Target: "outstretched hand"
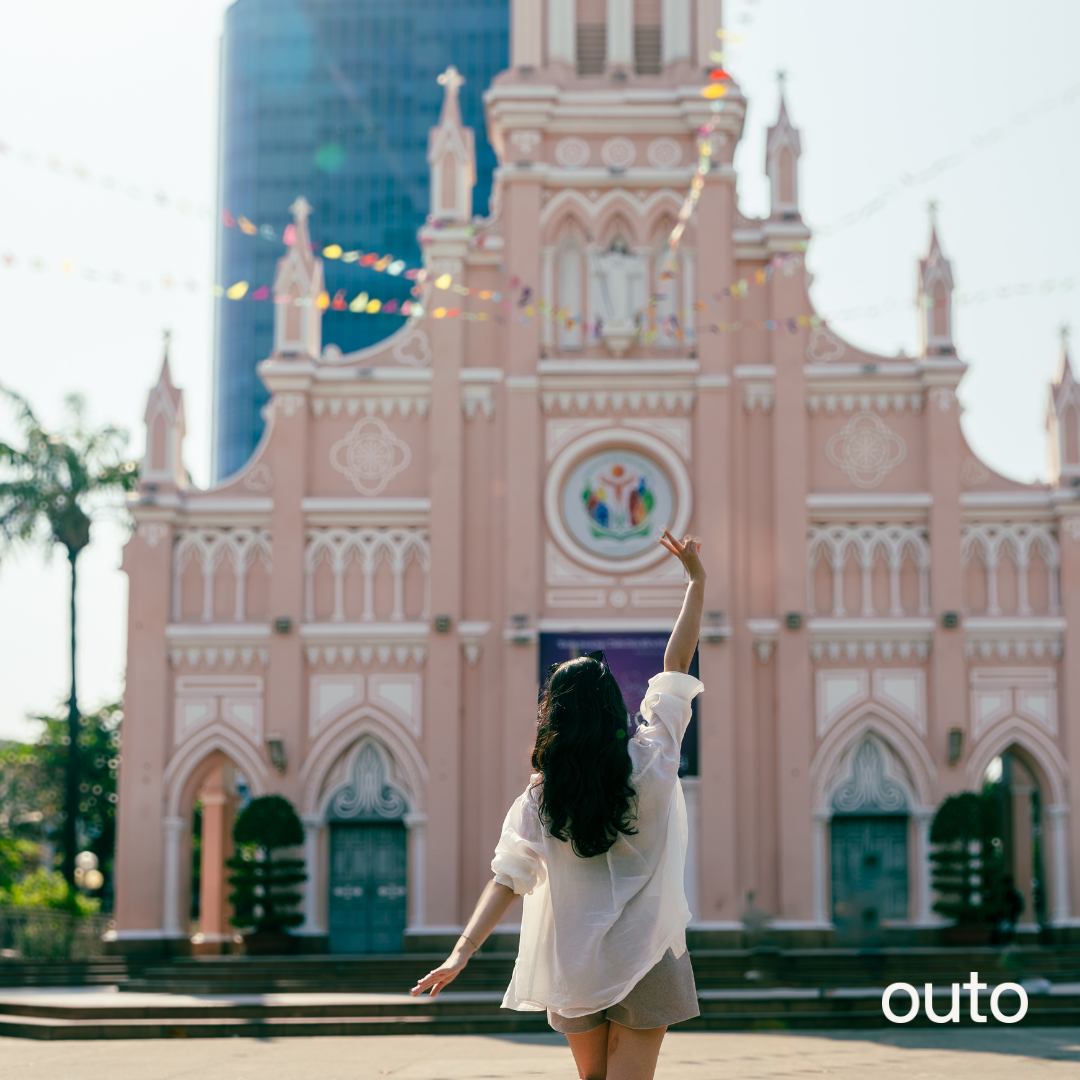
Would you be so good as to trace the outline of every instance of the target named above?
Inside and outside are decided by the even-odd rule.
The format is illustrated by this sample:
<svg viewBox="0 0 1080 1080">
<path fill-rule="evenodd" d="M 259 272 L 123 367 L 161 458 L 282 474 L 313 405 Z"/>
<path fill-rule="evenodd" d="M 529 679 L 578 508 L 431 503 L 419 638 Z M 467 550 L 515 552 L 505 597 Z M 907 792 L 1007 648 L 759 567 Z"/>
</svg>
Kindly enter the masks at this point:
<svg viewBox="0 0 1080 1080">
<path fill-rule="evenodd" d="M 700 557 L 701 544 L 688 534 L 681 543 L 666 529 L 659 541 L 663 546 L 678 558 L 687 572 L 691 581 L 704 581 L 706 575 Z"/>
<path fill-rule="evenodd" d="M 443 964 L 418 980 L 417 984 L 409 991 L 412 996 L 416 996 L 429 989 L 431 998 L 436 997 L 442 989 L 451 983 L 466 966 L 471 954 L 464 950 L 455 950 Z"/>
</svg>

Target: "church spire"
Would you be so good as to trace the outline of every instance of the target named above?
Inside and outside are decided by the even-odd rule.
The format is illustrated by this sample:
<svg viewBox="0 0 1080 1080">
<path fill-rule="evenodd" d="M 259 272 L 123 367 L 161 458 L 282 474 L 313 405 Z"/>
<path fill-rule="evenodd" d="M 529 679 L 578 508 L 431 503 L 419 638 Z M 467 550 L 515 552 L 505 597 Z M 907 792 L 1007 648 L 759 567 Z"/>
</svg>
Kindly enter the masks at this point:
<svg viewBox="0 0 1080 1080">
<path fill-rule="evenodd" d="M 792 125 L 787 112 L 785 92 L 786 74 L 781 71 L 778 75 L 780 98 L 779 114 L 776 123 L 768 129 L 766 152 L 766 174 L 770 181 L 771 197 L 771 217 L 775 219 L 794 220 L 799 219 L 798 178 L 798 163 L 801 152 L 801 142 L 798 130 Z"/>
<path fill-rule="evenodd" d="M 937 230 L 937 203 L 932 201 L 929 206 L 931 232 L 927 256 L 919 262 L 918 303 L 920 318 L 920 332 L 923 356 L 955 355 L 952 318 L 952 298 L 954 283 L 950 263 L 942 251 Z"/>
<path fill-rule="evenodd" d="M 182 453 L 185 425 L 182 393 L 175 385 L 171 377 L 169 358 L 171 331 L 167 329 L 163 331 L 163 358 L 158 380 L 148 398 L 144 419 L 146 430 L 146 447 L 140 470 L 140 481 L 145 485 L 153 485 L 156 489 L 167 484 L 181 489 L 187 486 L 187 474 L 183 464 Z"/>
<path fill-rule="evenodd" d="M 459 90 L 466 80 L 452 64 L 436 80 L 444 89 L 444 96 L 438 125 L 430 129 L 428 143 L 428 162 L 430 170 L 430 213 L 434 219 L 448 223 L 455 222 L 466 223 L 472 219 L 472 197 L 476 179 L 474 130 L 463 125 L 459 101 Z"/>
<path fill-rule="evenodd" d="M 1050 477 L 1052 484 L 1080 483 L 1080 386 L 1075 377 L 1069 353 L 1069 327 L 1061 326 L 1061 351 L 1057 372 L 1050 389 L 1047 423 L 1049 435 Z"/>
<path fill-rule="evenodd" d="M 322 260 L 314 256 L 307 223 L 313 208 L 301 194 L 290 207 L 294 222 L 285 236 L 291 242 L 288 253 L 279 259 L 273 287 L 275 306 L 274 355 L 318 357 L 321 351 L 321 314 L 325 299 Z"/>
</svg>

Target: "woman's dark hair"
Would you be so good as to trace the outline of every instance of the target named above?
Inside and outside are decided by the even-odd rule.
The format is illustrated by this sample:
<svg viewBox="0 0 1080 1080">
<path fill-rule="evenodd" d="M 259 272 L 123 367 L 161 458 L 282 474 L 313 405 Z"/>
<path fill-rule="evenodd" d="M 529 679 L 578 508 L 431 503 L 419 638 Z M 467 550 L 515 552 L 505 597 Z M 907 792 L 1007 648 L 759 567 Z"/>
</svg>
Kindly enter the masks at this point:
<svg viewBox="0 0 1080 1080">
<path fill-rule="evenodd" d="M 552 674 L 542 694 L 532 767 L 543 776 L 539 807 L 541 817 L 553 837 L 563 841 L 569 840 L 576 855 L 586 858 L 604 854 L 621 834 L 633 834 L 635 792 L 630 780 L 632 765 L 627 744 L 627 710 L 618 684 L 604 663 L 592 657 L 583 657 L 561 664 Z"/>
</svg>

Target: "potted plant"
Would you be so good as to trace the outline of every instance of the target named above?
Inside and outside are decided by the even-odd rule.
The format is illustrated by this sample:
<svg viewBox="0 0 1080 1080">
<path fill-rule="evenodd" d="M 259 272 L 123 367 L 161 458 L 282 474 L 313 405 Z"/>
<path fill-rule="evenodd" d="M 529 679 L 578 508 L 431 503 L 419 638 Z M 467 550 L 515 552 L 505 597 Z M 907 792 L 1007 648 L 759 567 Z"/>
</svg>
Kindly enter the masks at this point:
<svg viewBox="0 0 1080 1080">
<path fill-rule="evenodd" d="M 238 814 L 232 831 L 238 852 L 226 862 L 232 872 L 229 879 L 233 891 L 229 899 L 234 908 L 233 925 L 250 931 L 245 935 L 245 951 L 253 956 L 289 953 L 292 939 L 286 930 L 302 924 L 303 916 L 295 909 L 302 895 L 293 888 L 307 879 L 303 859 L 275 857 L 275 852 L 302 844 L 304 836 L 302 824 L 290 802 L 278 794 L 255 798 Z"/>
<path fill-rule="evenodd" d="M 932 883 L 938 897 L 933 910 L 955 922 L 944 930 L 946 944 L 960 946 L 986 945 L 990 943 L 996 926 L 1003 916 L 1003 846 L 1001 838 L 1001 818 L 997 802 L 990 794 L 966 792 L 948 797 L 939 808 L 932 824 L 930 836 L 931 844 Z"/>
</svg>

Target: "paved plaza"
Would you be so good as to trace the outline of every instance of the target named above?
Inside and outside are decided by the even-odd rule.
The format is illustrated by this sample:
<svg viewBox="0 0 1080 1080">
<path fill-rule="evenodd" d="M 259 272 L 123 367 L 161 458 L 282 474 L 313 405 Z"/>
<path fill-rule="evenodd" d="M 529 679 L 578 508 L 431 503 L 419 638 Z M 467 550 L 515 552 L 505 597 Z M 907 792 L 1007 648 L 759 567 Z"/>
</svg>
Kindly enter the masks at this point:
<svg viewBox="0 0 1080 1080">
<path fill-rule="evenodd" d="M 577 1074 L 562 1036 L 402 1036 L 356 1038 L 45 1042 L 0 1038 L 0 1070 L 5 1079 L 82 1080 L 363 1080 L 388 1076 L 404 1080 L 516 1080 L 524 1077 L 573 1080 Z M 1022 1029 L 793 1033 L 674 1033 L 665 1042 L 656 1076 L 660 1080 L 797 1080 L 815 1076 L 839 1080 L 1001 1080 L 1077 1077 L 1080 1064 L 1080 1033 L 1072 1028 L 1032 1028 Z"/>
</svg>

